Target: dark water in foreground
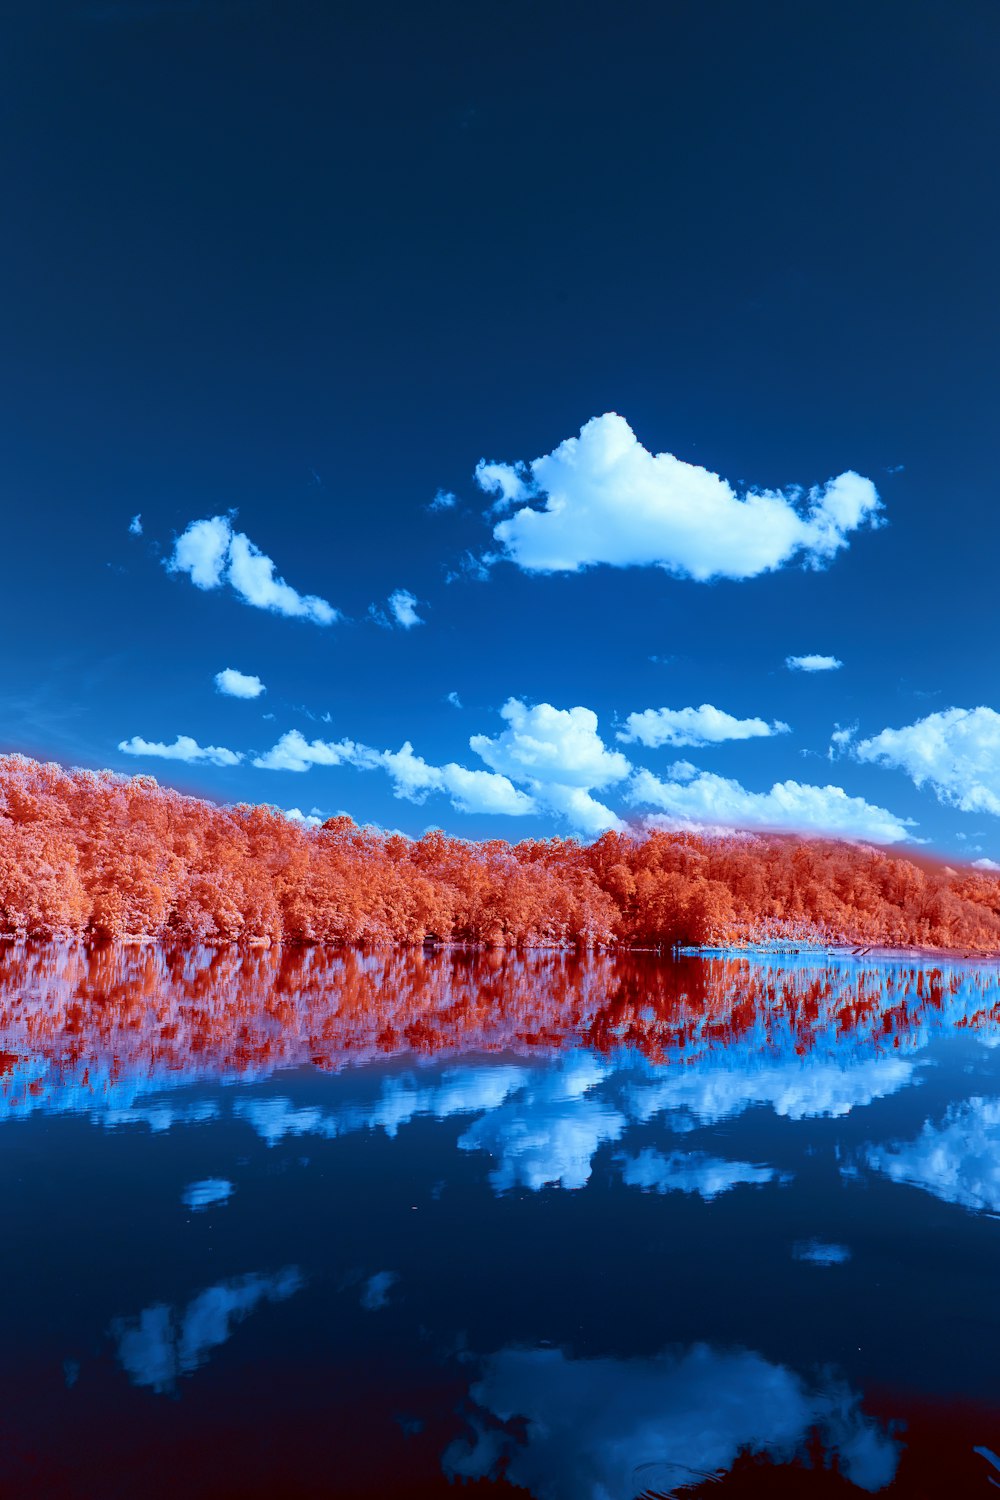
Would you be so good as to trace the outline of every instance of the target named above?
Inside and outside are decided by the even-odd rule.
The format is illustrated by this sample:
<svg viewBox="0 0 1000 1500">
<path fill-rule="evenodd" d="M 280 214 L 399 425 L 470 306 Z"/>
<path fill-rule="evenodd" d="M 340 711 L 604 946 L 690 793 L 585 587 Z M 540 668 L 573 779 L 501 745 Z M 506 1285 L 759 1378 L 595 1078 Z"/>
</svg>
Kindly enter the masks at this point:
<svg viewBox="0 0 1000 1500">
<path fill-rule="evenodd" d="M 676 1496 L 988 1495 L 1000 1487 L 1000 982 L 996 969 L 779 957 L 765 961 L 446 954 L 379 957 L 0 947 L 0 1307 L 0 1496 L 529 1495 L 559 1500 Z"/>
</svg>

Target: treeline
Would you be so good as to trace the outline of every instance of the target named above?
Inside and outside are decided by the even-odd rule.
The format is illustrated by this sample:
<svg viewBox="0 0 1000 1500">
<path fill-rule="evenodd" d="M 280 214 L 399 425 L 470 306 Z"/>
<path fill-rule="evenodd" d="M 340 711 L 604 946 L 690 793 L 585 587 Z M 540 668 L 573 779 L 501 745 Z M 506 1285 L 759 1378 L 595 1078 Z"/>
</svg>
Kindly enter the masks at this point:
<svg viewBox="0 0 1000 1500">
<path fill-rule="evenodd" d="M 225 808 L 160 787 L 153 777 L 74 771 L 16 756 L 0 757 L 0 934 L 22 936 L 152 937 L 165 941 L 359 945 L 417 943 L 427 938 L 495 946 L 676 946 L 733 945 L 776 940 L 1000 952 L 1000 881 L 994 873 L 943 866 L 867 846 L 775 835 L 607 834 L 589 845 L 570 839 L 468 842 L 434 831 L 414 841 L 338 817 L 313 830 L 292 822 L 276 808 L 243 804 Z"/>
</svg>

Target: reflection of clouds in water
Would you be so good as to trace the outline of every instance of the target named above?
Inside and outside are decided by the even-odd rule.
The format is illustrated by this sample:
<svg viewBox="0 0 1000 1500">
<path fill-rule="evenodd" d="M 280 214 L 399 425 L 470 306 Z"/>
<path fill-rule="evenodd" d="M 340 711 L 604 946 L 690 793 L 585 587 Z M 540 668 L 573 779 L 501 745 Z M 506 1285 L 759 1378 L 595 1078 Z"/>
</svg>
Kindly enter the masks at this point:
<svg viewBox="0 0 1000 1500">
<path fill-rule="evenodd" d="M 424 1115 L 441 1120 L 465 1113 L 481 1116 L 458 1141 L 461 1149 L 488 1151 L 501 1161 L 490 1177 L 498 1191 L 520 1184 L 533 1188 L 556 1182 L 573 1189 L 589 1180 L 592 1156 L 602 1141 L 618 1139 L 627 1124 L 625 1117 L 615 1108 L 589 1096 L 614 1070 L 592 1054 L 580 1051 L 544 1067 L 532 1069 L 506 1064 L 467 1066 L 445 1072 L 438 1083 L 420 1086 L 410 1077 L 386 1079 L 378 1098 L 370 1104 L 328 1113 L 313 1107 L 297 1108 L 285 1097 L 237 1100 L 233 1109 L 272 1147 L 286 1137 L 313 1134 L 333 1138 L 364 1129 L 382 1129 L 393 1138 L 402 1125 Z"/>
<path fill-rule="evenodd" d="M 628 1106 L 633 1117 L 644 1122 L 661 1113 L 670 1113 L 673 1128 L 682 1130 L 735 1117 L 752 1105 L 770 1105 L 777 1115 L 795 1119 L 845 1116 L 852 1110 L 897 1092 L 914 1081 L 915 1063 L 895 1056 L 876 1056 L 860 1062 L 841 1064 L 832 1061 L 795 1058 L 769 1066 L 742 1071 L 713 1069 L 691 1069 L 628 1089 Z"/>
<path fill-rule="evenodd" d="M 847 1263 L 851 1257 L 851 1251 L 849 1247 L 840 1244 L 823 1242 L 815 1239 L 796 1242 L 791 1251 L 794 1259 L 823 1267 Z"/>
<path fill-rule="evenodd" d="M 213 1102 L 207 1101 L 186 1106 L 180 1105 L 156 1104 L 141 1107 L 113 1109 L 92 1113 L 91 1122 L 109 1128 L 145 1123 L 154 1134 L 168 1131 L 176 1124 L 195 1124 L 213 1121 L 219 1117 L 218 1106 Z"/>
<path fill-rule="evenodd" d="M 486 1359 L 471 1395 L 483 1414 L 473 1418 L 474 1436 L 451 1444 L 442 1461 L 450 1479 L 494 1476 L 503 1461 L 507 1478 L 542 1500 L 602 1500 L 634 1494 L 633 1475 L 639 1466 L 661 1462 L 703 1471 L 728 1470 L 741 1451 L 766 1453 L 778 1460 L 791 1460 L 817 1429 L 825 1451 L 838 1454 L 841 1472 L 863 1491 L 875 1492 L 892 1482 L 898 1459 L 897 1445 L 875 1421 L 861 1413 L 856 1397 L 844 1386 L 810 1389 L 798 1375 L 751 1352 L 721 1353 L 699 1344 L 684 1352 L 668 1352 L 649 1359 L 570 1359 L 559 1349 L 506 1349 Z M 516 1436 L 495 1424 L 524 1420 L 527 1431 Z"/>
<path fill-rule="evenodd" d="M 438 1084 L 419 1087 L 411 1077 L 386 1079 L 378 1098 L 369 1105 L 352 1106 L 330 1113 L 315 1107 L 295 1107 L 290 1099 L 282 1096 L 236 1100 L 233 1113 L 248 1122 L 271 1147 L 288 1136 L 317 1135 L 332 1138 L 365 1129 L 382 1129 L 393 1138 L 401 1126 L 422 1115 L 443 1119 L 459 1114 L 494 1109 L 525 1083 L 531 1075 L 525 1068 L 502 1064 L 477 1067 L 468 1066 L 446 1071 Z"/>
<path fill-rule="evenodd" d="M 273 1146 L 289 1136 L 320 1135 L 332 1138 L 338 1134 L 336 1118 L 315 1107 L 296 1108 L 288 1098 L 280 1097 L 237 1099 L 232 1109 L 236 1116 L 247 1121 L 268 1146 Z"/>
<path fill-rule="evenodd" d="M 771 1182 L 776 1176 L 775 1169 L 744 1162 L 718 1159 L 701 1152 L 674 1152 L 667 1158 L 652 1148 L 646 1148 L 635 1157 L 621 1156 L 623 1183 L 663 1194 L 673 1191 L 696 1194 L 708 1201 L 741 1184 L 761 1185 Z"/>
<path fill-rule="evenodd" d="M 581 1053 L 565 1059 L 561 1066 L 536 1074 L 530 1083 L 516 1098 L 477 1120 L 457 1142 L 462 1150 L 486 1151 L 499 1162 L 490 1173 L 490 1182 L 498 1193 L 519 1185 L 535 1190 L 552 1183 L 571 1190 L 585 1186 L 590 1177 L 593 1156 L 602 1142 L 618 1140 L 627 1125 L 625 1117 L 616 1109 L 589 1092 L 604 1079 L 608 1069 L 590 1054 Z"/>
<path fill-rule="evenodd" d="M 975 1097 L 947 1110 L 942 1125 L 936 1126 L 927 1120 L 915 1141 L 869 1148 L 867 1158 L 870 1166 L 896 1182 L 919 1187 L 945 1201 L 973 1210 L 1000 1213 L 1000 1100 Z"/>
<path fill-rule="evenodd" d="M 601 1144 L 621 1139 L 631 1119 L 644 1123 L 663 1113 L 676 1133 L 735 1117 L 751 1105 L 770 1104 L 778 1115 L 794 1119 L 845 1115 L 853 1108 L 895 1092 L 915 1080 L 915 1063 L 896 1057 L 878 1057 L 841 1066 L 831 1060 L 793 1059 L 743 1071 L 705 1067 L 658 1070 L 644 1063 L 645 1076 L 636 1078 L 634 1057 L 624 1067 L 582 1050 L 538 1066 L 486 1063 L 446 1070 L 437 1081 L 424 1083 L 410 1075 L 385 1079 L 376 1100 L 328 1112 L 314 1106 L 297 1107 L 286 1096 L 237 1099 L 233 1109 L 272 1147 L 286 1138 L 311 1134 L 331 1139 L 364 1129 L 381 1129 L 393 1138 L 402 1126 L 420 1117 L 444 1119 L 463 1114 L 479 1115 L 457 1142 L 462 1150 L 487 1152 L 497 1161 L 489 1177 L 497 1192 L 521 1186 L 534 1190 L 551 1183 L 578 1189 L 589 1181 L 593 1157 Z M 625 1180 L 631 1185 L 696 1192 L 707 1198 L 738 1184 L 772 1181 L 773 1169 L 699 1156 L 651 1157 L 644 1152 L 630 1166 Z"/>
<path fill-rule="evenodd" d="M 273 1275 L 253 1274 L 211 1286 L 194 1298 L 180 1313 L 163 1303 L 144 1309 L 135 1320 L 116 1320 L 111 1329 L 118 1341 L 118 1358 L 134 1385 L 149 1386 L 160 1393 L 172 1390 L 179 1375 L 193 1372 L 204 1362 L 209 1352 L 226 1342 L 234 1328 L 264 1300 L 275 1302 L 288 1298 L 303 1285 L 298 1267 L 290 1266 Z"/>
<path fill-rule="evenodd" d="M 375 1274 L 368 1278 L 364 1284 L 360 1300 L 362 1308 L 371 1311 L 380 1310 L 388 1304 L 390 1290 L 398 1280 L 398 1274 L 393 1272 L 383 1271 Z"/>
<path fill-rule="evenodd" d="M 200 1211 L 214 1204 L 226 1202 L 234 1190 L 233 1183 L 225 1179 L 209 1178 L 191 1184 L 182 1192 L 182 1202 L 194 1211 Z"/>
</svg>

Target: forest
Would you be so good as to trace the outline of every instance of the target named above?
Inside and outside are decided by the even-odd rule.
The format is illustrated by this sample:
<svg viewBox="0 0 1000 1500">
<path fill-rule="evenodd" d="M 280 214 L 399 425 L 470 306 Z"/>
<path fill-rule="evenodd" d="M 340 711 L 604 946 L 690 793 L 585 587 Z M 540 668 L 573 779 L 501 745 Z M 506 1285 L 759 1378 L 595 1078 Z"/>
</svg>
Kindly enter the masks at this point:
<svg viewBox="0 0 1000 1500">
<path fill-rule="evenodd" d="M 0 757 L 0 937 L 154 939 L 164 942 L 363 946 L 449 942 L 491 947 L 735 947 L 768 943 L 931 948 L 980 954 L 1000 952 L 1000 878 L 997 874 L 843 841 L 776 835 L 643 831 L 607 833 L 589 844 L 570 838 L 470 842 L 434 830 L 415 840 L 336 817 L 316 828 L 304 827 L 273 806 L 241 804 L 224 807 L 162 787 L 151 777 L 79 770 L 12 755 Z"/>
</svg>

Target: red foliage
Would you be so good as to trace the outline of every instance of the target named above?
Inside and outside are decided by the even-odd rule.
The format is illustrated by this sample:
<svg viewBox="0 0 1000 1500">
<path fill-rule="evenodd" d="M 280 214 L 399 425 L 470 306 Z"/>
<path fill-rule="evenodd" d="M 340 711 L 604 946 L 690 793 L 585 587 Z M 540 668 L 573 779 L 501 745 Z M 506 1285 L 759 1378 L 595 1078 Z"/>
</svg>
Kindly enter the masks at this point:
<svg viewBox="0 0 1000 1500">
<path fill-rule="evenodd" d="M 942 866 L 863 845 L 774 835 L 606 834 L 588 846 L 571 839 L 469 842 L 433 832 L 414 842 L 336 817 L 314 831 L 290 822 L 276 807 L 241 805 L 225 808 L 160 787 L 152 777 L 71 771 L 18 756 L 0 757 L 0 933 L 35 936 L 153 937 L 168 941 L 355 945 L 420 942 L 426 937 L 491 946 L 705 946 L 770 941 L 1000 951 L 1000 879 L 988 872 Z"/>
<path fill-rule="evenodd" d="M 611 1059 L 625 1049 L 656 1064 L 688 1068 L 718 1052 L 746 1067 L 791 1056 L 850 1059 L 918 1051 L 935 1032 L 960 1027 L 992 1037 L 1000 1033 L 1000 974 L 994 966 L 752 960 L 742 957 L 666 960 L 656 955 L 460 949 L 359 951 L 350 949 L 208 947 L 75 943 L 0 944 L 0 1112 L 57 1106 L 67 1097 L 75 1109 L 113 1099 L 117 1084 L 157 1089 L 205 1078 L 264 1078 L 281 1069 L 314 1067 L 333 1072 L 380 1058 L 493 1053 L 526 1058 L 551 1056 L 583 1046 Z"/>
</svg>

